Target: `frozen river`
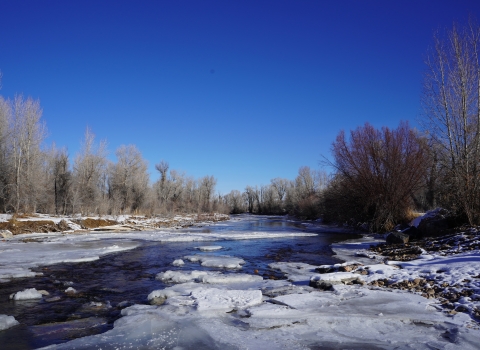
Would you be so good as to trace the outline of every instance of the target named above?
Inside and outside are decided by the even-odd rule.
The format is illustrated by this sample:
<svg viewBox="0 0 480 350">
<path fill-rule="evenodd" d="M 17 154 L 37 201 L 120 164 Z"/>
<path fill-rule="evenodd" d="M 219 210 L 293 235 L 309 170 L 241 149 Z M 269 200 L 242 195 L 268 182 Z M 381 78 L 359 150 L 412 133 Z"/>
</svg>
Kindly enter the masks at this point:
<svg viewBox="0 0 480 350">
<path fill-rule="evenodd" d="M 10 260 L 16 263 L 12 268 L 6 263 L 0 264 L 6 275 L 20 266 L 30 267 L 29 271 L 42 276 L 15 278 L 0 285 L 0 314 L 13 315 L 20 325 L 0 332 L 1 349 L 30 349 L 64 342 L 80 337 L 101 333 L 111 329 L 114 321 L 121 317 L 121 310 L 131 305 L 149 305 L 147 297 L 152 291 L 167 288 L 173 284 L 155 278 L 158 273 L 168 271 L 207 271 L 227 274 L 248 274 L 262 277 L 267 280 L 285 279 L 285 275 L 278 270 L 271 269 L 268 265 L 275 262 L 300 262 L 315 265 L 337 263 L 329 244 L 358 236 L 352 234 L 330 232 L 323 226 L 307 224 L 281 217 L 237 216 L 232 220 L 214 225 L 156 233 L 148 232 L 125 234 L 99 234 L 68 238 L 48 235 L 26 236 L 30 241 L 8 242 L 10 248 L 16 244 L 21 248 L 16 252 L 3 244 L 4 255 L 9 253 L 16 257 Z M 239 268 L 224 268 L 217 264 L 207 264 L 183 259 L 184 265 L 172 267 L 172 262 L 186 256 L 209 257 L 228 256 L 243 260 Z M 9 295 L 28 288 L 47 291 L 49 295 L 40 299 L 17 301 L 9 300 Z M 114 247 L 127 248 L 137 248 L 106 254 L 97 259 L 95 253 L 92 259 L 89 254 L 96 249 Z M 52 249 L 42 257 L 35 257 L 36 250 Z M 198 246 L 215 246 L 210 250 L 199 250 Z M 71 286 L 77 293 L 64 293 Z M 57 263 L 70 260 L 79 262 Z M 23 254 L 31 256 L 30 261 L 27 256 L 17 257 Z M 23 248 L 32 245 L 30 249 Z"/>
</svg>

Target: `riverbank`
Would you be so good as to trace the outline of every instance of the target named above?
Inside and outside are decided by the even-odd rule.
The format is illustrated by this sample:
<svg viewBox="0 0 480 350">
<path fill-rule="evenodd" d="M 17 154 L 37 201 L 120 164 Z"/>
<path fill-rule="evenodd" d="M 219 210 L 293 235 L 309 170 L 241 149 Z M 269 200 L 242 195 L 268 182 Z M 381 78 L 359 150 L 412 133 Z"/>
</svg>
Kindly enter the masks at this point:
<svg viewBox="0 0 480 350">
<path fill-rule="evenodd" d="M 204 225 L 229 220 L 230 216 L 225 214 L 215 213 L 204 213 L 200 214 L 191 214 L 149 217 L 134 215 L 108 215 L 99 217 L 97 216 L 53 216 L 45 214 L 18 215 L 4 214 L 0 214 L 0 235 L 4 238 L 8 238 L 18 234 L 39 233 L 51 233 L 55 232 L 66 233 L 74 233 L 96 231 L 126 232 L 131 231 L 142 231 L 153 230 L 161 228 L 184 228 L 196 225 Z"/>
</svg>

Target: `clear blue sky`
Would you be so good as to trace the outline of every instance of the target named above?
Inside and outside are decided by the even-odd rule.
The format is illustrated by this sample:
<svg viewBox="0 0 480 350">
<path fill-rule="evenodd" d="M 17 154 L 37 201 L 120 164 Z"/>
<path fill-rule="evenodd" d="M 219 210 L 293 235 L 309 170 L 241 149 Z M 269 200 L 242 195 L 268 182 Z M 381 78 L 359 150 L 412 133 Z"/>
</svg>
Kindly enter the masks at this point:
<svg viewBox="0 0 480 350">
<path fill-rule="evenodd" d="M 300 166 L 318 167 L 322 154 L 329 156 L 332 141 L 341 129 L 352 129 L 368 121 L 375 126 L 396 126 L 400 120 L 410 120 L 414 126 L 420 111 L 420 98 L 424 56 L 435 29 L 451 26 L 453 21 L 465 22 L 470 14 L 480 18 L 480 0 L 430 1 L 425 0 L 303 1 L 54 1 L 0 0 L 0 69 L 3 73 L 1 96 L 12 97 L 17 93 L 40 99 L 49 133 L 48 142 L 67 147 L 73 160 L 87 125 L 101 139 L 107 139 L 112 160 L 116 148 L 123 144 L 135 144 L 149 162 L 152 179 L 156 178 L 154 164 L 165 158 L 173 168 L 196 177 L 213 174 L 218 180 L 217 190 L 224 194 L 233 189 L 243 190 L 245 186 L 267 184 L 274 177 L 294 178 Z"/>
</svg>

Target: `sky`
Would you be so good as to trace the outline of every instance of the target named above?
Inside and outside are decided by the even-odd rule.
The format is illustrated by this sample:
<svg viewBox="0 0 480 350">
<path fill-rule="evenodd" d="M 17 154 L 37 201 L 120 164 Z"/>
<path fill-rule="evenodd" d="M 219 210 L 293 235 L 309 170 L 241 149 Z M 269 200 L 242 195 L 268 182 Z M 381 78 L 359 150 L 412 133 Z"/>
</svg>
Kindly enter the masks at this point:
<svg viewBox="0 0 480 350">
<path fill-rule="evenodd" d="M 72 160 L 78 152 L 86 127 L 92 130 L 98 141 L 107 140 L 110 160 L 115 161 L 115 150 L 122 145 L 135 144 L 148 162 L 152 181 L 158 178 L 154 165 L 162 160 L 167 160 L 172 168 L 198 178 L 210 174 L 217 178 L 217 191 L 223 195 L 235 189 L 242 191 L 248 185 L 266 185 L 275 177 L 294 179 L 301 165 L 320 170 L 322 157 L 331 158 L 331 145 L 340 130 L 351 130 L 368 122 L 377 127 L 396 127 L 402 119 L 417 127 L 421 112 L 420 101 L 425 58 L 435 30 L 451 27 L 453 22 L 466 23 L 470 15 L 480 20 L 480 0 L 319 1 L 184 1 L 100 1 L 0 0 L 0 70 L 3 74 L 0 95 L 12 99 L 17 93 L 40 100 L 49 134 L 44 144 L 67 148 Z"/>
</svg>

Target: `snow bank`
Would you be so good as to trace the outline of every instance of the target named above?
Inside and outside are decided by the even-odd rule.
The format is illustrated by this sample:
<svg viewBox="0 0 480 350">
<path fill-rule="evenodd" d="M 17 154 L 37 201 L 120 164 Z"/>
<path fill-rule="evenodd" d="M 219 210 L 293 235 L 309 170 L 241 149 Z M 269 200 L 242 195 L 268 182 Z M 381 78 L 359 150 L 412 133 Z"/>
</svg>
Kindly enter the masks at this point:
<svg viewBox="0 0 480 350">
<path fill-rule="evenodd" d="M 8 329 L 19 324 L 19 322 L 15 320 L 16 319 L 12 316 L 4 315 L 0 315 L 0 331 Z"/>
</svg>

